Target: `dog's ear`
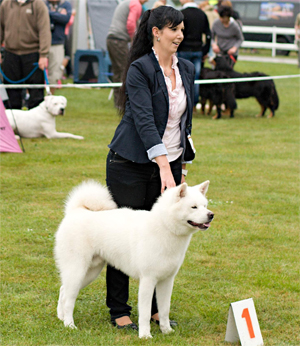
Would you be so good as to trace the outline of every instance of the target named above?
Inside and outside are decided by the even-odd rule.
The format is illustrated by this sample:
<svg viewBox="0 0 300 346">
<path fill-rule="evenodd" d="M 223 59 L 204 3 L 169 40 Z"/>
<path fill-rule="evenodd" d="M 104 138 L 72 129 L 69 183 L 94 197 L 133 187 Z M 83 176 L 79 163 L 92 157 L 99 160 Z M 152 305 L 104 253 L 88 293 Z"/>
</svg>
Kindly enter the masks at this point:
<svg viewBox="0 0 300 346">
<path fill-rule="evenodd" d="M 178 197 L 181 198 L 185 197 L 187 192 L 187 185 L 188 184 L 184 183 L 180 185 L 178 191 Z"/>
<path fill-rule="evenodd" d="M 47 107 L 51 101 L 50 100 L 52 97 L 52 95 L 46 95 L 44 98 L 44 100 L 46 104 Z"/>
<path fill-rule="evenodd" d="M 209 185 L 210 181 L 208 180 L 206 181 L 201 184 L 197 186 L 200 192 L 205 196 L 208 190 Z"/>
</svg>

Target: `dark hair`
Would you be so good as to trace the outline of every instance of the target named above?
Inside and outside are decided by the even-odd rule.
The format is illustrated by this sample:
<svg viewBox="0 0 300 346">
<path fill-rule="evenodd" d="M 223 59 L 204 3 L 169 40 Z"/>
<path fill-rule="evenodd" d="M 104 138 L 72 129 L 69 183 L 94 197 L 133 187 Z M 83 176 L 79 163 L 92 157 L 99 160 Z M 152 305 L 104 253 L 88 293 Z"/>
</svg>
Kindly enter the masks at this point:
<svg viewBox="0 0 300 346">
<path fill-rule="evenodd" d="M 122 81 L 122 85 L 119 91 L 120 95 L 119 100 L 119 111 L 120 115 L 124 115 L 125 109 L 126 99 L 125 88 L 127 73 L 131 63 L 146 54 L 148 54 L 152 51 L 153 41 L 152 28 L 156 27 L 160 30 L 166 27 L 173 28 L 177 26 L 182 22 L 184 18 L 183 13 L 169 6 L 161 6 L 151 10 L 147 10 L 143 15 L 134 37 L 132 45 L 130 50 L 126 67 L 123 74 Z"/>
<path fill-rule="evenodd" d="M 223 6 L 221 5 L 218 9 L 218 14 L 219 14 L 221 18 L 226 17 L 232 17 L 233 15 L 233 11 L 231 7 L 229 6 Z"/>
</svg>

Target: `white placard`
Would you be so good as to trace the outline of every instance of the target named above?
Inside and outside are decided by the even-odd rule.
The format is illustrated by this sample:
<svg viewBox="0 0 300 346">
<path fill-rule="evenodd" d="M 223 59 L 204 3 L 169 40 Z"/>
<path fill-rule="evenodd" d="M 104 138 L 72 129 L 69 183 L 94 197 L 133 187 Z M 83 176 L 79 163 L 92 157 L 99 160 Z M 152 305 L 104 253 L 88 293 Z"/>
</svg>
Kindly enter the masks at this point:
<svg viewBox="0 0 300 346">
<path fill-rule="evenodd" d="M 254 305 L 253 298 L 248 299 L 232 303 L 230 305 L 228 317 L 226 333 L 225 337 L 225 341 L 230 342 L 235 342 L 240 341 L 242 346 L 263 346 L 263 341 L 257 317 Z"/>
</svg>

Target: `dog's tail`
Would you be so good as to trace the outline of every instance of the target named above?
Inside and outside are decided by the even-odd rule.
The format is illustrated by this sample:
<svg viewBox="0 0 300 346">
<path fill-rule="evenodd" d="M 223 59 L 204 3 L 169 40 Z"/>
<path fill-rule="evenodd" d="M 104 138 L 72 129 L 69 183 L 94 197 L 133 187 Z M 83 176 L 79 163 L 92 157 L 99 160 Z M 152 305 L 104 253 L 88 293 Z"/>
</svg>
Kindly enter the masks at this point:
<svg viewBox="0 0 300 346">
<path fill-rule="evenodd" d="M 271 100 L 275 111 L 276 110 L 277 110 L 279 106 L 279 99 L 277 91 L 275 85 L 275 84 L 273 80 L 271 81 L 272 83 Z"/>
<path fill-rule="evenodd" d="M 68 213 L 79 208 L 80 209 L 84 208 L 93 211 L 99 211 L 115 209 L 118 208 L 116 204 L 113 200 L 111 195 L 107 188 L 97 182 L 93 180 L 89 180 L 82 183 L 73 189 L 70 193 L 66 201 L 65 206 L 65 214 L 69 214 Z"/>
</svg>

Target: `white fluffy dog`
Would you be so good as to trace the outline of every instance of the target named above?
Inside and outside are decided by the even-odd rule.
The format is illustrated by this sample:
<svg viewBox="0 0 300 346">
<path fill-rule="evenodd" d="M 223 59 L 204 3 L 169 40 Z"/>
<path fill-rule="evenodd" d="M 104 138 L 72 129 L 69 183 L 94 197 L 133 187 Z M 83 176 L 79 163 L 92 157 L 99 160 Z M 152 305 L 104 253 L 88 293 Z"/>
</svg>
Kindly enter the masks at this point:
<svg viewBox="0 0 300 346">
<path fill-rule="evenodd" d="M 64 111 L 67 105 L 67 99 L 63 96 L 56 96 L 53 95 L 49 96 L 45 96 L 44 101 L 42 102 L 36 107 L 29 110 L 5 110 L 9 122 L 14 132 L 24 138 L 35 138 L 44 136 L 49 139 L 52 138 L 63 138 L 84 139 L 84 137 L 68 133 L 56 131 L 55 122 L 55 117 L 59 115 L 64 115 Z"/>
<path fill-rule="evenodd" d="M 207 207 L 207 200 L 205 196 L 209 185 L 209 180 L 195 187 L 189 187 L 185 184 L 166 190 L 154 205 L 151 211 L 133 210 L 126 208 L 118 209 L 107 188 L 94 181 L 89 181 L 81 184 L 72 191 L 66 203 L 65 216 L 56 234 L 55 247 L 55 255 L 56 263 L 60 273 L 62 284 L 57 308 L 58 318 L 64 321 L 65 326 L 75 328 L 73 317 L 73 312 L 77 296 L 80 290 L 96 279 L 106 262 L 130 276 L 140 280 L 138 297 L 139 305 L 139 338 L 150 338 L 151 303 L 155 287 L 160 321 L 160 328 L 163 333 L 169 333 L 173 331 L 169 322 L 169 310 L 174 279 L 184 259 L 192 234 L 199 230 L 207 230 L 214 215 Z"/>
</svg>

